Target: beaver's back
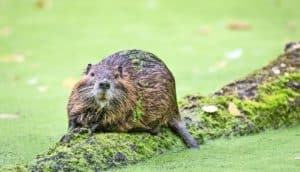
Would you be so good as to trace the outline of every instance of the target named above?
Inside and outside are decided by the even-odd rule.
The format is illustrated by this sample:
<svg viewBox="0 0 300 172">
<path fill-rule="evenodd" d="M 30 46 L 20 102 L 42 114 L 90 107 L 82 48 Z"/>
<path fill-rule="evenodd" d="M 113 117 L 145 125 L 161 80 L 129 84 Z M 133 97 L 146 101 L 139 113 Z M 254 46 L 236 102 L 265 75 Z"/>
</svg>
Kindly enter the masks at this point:
<svg viewBox="0 0 300 172">
<path fill-rule="evenodd" d="M 109 66 L 114 66 L 116 67 L 121 66 L 125 71 L 130 73 L 132 77 L 137 77 L 140 75 L 151 75 L 151 72 L 155 71 L 157 72 L 161 72 L 166 74 L 166 77 L 170 77 L 172 78 L 172 82 L 175 82 L 173 77 L 171 73 L 163 61 L 157 57 L 153 54 L 142 50 L 138 50 L 134 49 L 135 50 L 125 50 L 117 52 L 109 56 L 101 61 L 100 63 Z"/>
<path fill-rule="evenodd" d="M 161 125 L 165 124 L 172 118 L 180 119 L 178 109 L 176 97 L 176 93 L 175 82 L 174 78 L 172 74 L 163 61 L 156 57 L 154 54 L 140 50 L 123 50 L 125 51 L 120 51 L 106 58 L 100 63 L 108 66 L 112 66 L 116 68 L 120 65 L 123 69 L 124 74 L 130 79 L 134 86 L 137 91 L 138 97 L 137 106 L 139 106 L 144 114 L 143 114 L 141 119 L 144 124 L 151 126 Z"/>
</svg>

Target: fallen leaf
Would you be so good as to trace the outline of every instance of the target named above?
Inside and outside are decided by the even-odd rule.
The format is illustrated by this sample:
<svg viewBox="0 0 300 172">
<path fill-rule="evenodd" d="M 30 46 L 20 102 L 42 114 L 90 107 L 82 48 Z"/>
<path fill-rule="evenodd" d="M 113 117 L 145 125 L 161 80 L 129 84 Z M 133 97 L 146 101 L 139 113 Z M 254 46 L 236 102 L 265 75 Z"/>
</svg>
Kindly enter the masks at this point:
<svg viewBox="0 0 300 172">
<path fill-rule="evenodd" d="M 16 81 L 20 80 L 20 76 L 18 75 L 11 75 L 10 78 L 10 80 L 15 81 Z"/>
<path fill-rule="evenodd" d="M 250 24 L 242 21 L 232 21 L 227 24 L 227 28 L 234 31 L 246 31 L 251 29 L 251 28 Z"/>
<path fill-rule="evenodd" d="M 237 59 L 241 57 L 243 53 L 243 49 L 239 48 L 228 52 L 226 52 L 224 54 L 227 59 L 231 59 L 232 60 Z"/>
<path fill-rule="evenodd" d="M 0 119 L 14 119 L 20 117 L 18 115 L 14 114 L 0 114 Z"/>
<path fill-rule="evenodd" d="M 24 62 L 25 58 L 25 56 L 20 54 L 13 54 L 9 55 L 5 55 L 0 57 L 0 62 L 7 63 L 20 63 Z"/>
<path fill-rule="evenodd" d="M 298 22 L 293 21 L 289 21 L 287 24 L 287 29 L 289 29 L 291 31 L 296 31 L 298 26 L 297 23 Z"/>
<path fill-rule="evenodd" d="M 75 84 L 78 80 L 78 79 L 70 77 L 71 78 L 68 78 L 64 79 L 62 83 L 63 87 L 68 89 L 72 89 Z"/>
<path fill-rule="evenodd" d="M 277 67 L 272 67 L 271 71 L 272 69 L 272 71 L 275 75 L 279 75 L 281 72 L 279 68 Z"/>
<path fill-rule="evenodd" d="M 52 3 L 52 0 L 36 0 L 35 5 L 37 8 L 43 9 L 51 7 Z"/>
<path fill-rule="evenodd" d="M 228 104 L 228 109 L 229 113 L 237 117 L 238 117 L 242 116 L 240 111 L 236 105 L 235 103 L 231 102 Z"/>
<path fill-rule="evenodd" d="M 208 105 L 206 106 L 202 106 L 201 108 L 204 112 L 213 113 L 219 110 L 218 109 L 215 105 Z"/>
<path fill-rule="evenodd" d="M 208 26 L 200 26 L 199 29 L 200 34 L 204 35 L 208 35 L 211 31 L 211 28 Z"/>
<path fill-rule="evenodd" d="M 281 63 L 280 66 L 281 68 L 285 68 L 286 66 L 286 64 L 285 63 Z"/>
<path fill-rule="evenodd" d="M 226 67 L 228 63 L 227 61 L 223 60 L 221 61 L 210 67 L 209 67 L 208 71 L 211 72 L 215 72 L 221 69 Z"/>
<path fill-rule="evenodd" d="M 0 36 L 9 36 L 12 32 L 12 31 L 11 27 L 7 26 L 6 26 L 2 28 L 0 28 Z"/>
<path fill-rule="evenodd" d="M 35 85 L 39 82 L 38 78 L 31 78 L 32 79 L 29 79 L 25 82 L 29 85 Z"/>
<path fill-rule="evenodd" d="M 47 92 L 48 88 L 49 87 L 45 86 L 41 85 L 42 86 L 38 86 L 37 88 L 40 93 L 42 93 Z"/>
</svg>

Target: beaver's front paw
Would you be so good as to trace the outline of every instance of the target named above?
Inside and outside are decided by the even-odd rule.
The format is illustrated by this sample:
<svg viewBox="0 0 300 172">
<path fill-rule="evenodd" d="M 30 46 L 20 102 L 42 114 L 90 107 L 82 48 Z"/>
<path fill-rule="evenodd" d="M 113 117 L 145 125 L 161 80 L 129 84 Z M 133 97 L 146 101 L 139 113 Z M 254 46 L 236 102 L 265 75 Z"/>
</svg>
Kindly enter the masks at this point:
<svg viewBox="0 0 300 172">
<path fill-rule="evenodd" d="M 86 128 L 73 128 L 69 129 L 68 133 L 63 136 L 62 137 L 60 140 L 61 143 L 66 143 L 70 142 L 70 141 L 74 136 L 74 134 L 81 134 L 90 133 L 90 129 Z"/>
<path fill-rule="evenodd" d="M 66 143 L 71 142 L 69 141 L 73 138 L 73 134 L 72 133 L 69 133 L 65 134 L 65 135 L 61 137 L 60 142 L 61 143 Z"/>
<path fill-rule="evenodd" d="M 93 135 L 96 131 L 99 126 L 99 124 L 93 124 L 93 126 L 92 124 L 88 130 L 88 134 L 90 135 Z"/>
<path fill-rule="evenodd" d="M 81 134 L 88 133 L 89 131 L 89 129 L 87 128 L 75 128 L 70 130 L 69 129 L 69 133 L 74 133 L 72 134 L 76 133 Z"/>
</svg>

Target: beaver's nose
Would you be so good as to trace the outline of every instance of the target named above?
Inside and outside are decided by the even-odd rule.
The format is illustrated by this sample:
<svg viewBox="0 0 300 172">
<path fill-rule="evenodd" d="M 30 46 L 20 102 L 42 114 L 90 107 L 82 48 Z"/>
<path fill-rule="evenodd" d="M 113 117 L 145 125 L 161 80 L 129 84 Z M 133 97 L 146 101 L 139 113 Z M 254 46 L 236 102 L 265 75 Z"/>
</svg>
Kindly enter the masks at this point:
<svg viewBox="0 0 300 172">
<path fill-rule="evenodd" d="M 101 82 L 99 84 L 99 88 L 102 89 L 109 89 L 110 87 L 110 83 L 106 81 Z"/>
</svg>

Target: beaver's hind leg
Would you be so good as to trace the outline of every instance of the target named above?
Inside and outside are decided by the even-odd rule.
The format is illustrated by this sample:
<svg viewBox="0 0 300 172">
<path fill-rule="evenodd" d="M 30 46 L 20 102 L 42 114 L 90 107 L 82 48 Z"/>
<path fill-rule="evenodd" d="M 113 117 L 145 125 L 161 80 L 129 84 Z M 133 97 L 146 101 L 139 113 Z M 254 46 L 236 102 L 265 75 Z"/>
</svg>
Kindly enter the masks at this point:
<svg viewBox="0 0 300 172">
<path fill-rule="evenodd" d="M 168 125 L 173 131 L 174 132 L 180 136 L 187 145 L 189 147 L 194 148 L 198 148 L 199 146 L 197 142 L 191 135 L 185 127 L 181 122 L 174 118 L 172 119 L 168 122 Z"/>
</svg>

